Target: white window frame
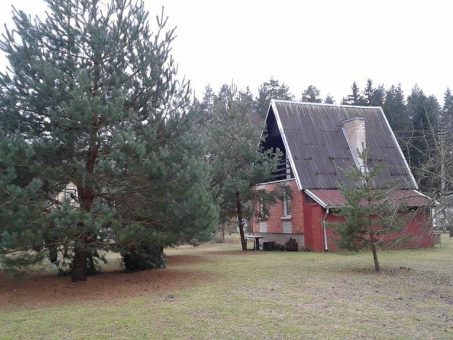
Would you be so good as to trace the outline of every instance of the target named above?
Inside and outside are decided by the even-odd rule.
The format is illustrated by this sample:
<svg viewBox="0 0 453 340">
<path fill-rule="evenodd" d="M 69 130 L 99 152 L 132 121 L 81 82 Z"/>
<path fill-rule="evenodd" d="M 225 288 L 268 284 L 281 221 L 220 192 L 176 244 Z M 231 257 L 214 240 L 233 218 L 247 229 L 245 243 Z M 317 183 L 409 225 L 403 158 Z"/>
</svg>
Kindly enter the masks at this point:
<svg viewBox="0 0 453 340">
<path fill-rule="evenodd" d="M 286 189 L 283 193 L 283 218 L 291 218 L 292 207 L 291 204 L 291 197 L 286 195 Z M 289 215 L 288 212 L 288 205 L 289 207 Z M 287 186 L 288 188 L 290 187 L 288 186 Z"/>
</svg>

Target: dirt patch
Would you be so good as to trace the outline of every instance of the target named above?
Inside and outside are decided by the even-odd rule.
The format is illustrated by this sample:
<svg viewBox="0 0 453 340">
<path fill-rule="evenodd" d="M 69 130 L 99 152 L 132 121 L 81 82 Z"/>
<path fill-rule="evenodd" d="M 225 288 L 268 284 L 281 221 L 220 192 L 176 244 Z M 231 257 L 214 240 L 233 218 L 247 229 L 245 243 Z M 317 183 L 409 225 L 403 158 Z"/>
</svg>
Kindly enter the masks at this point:
<svg viewBox="0 0 453 340">
<path fill-rule="evenodd" d="M 23 308 L 35 308 L 44 306 L 74 303 L 82 303 L 88 301 L 107 302 L 111 303 L 119 299 L 145 295 L 166 296 L 178 288 L 182 288 L 213 280 L 206 273 L 186 268 L 172 268 L 178 264 L 186 265 L 202 260 L 195 256 L 168 256 L 168 267 L 164 269 L 148 270 L 134 273 L 112 272 L 104 273 L 88 278 L 86 282 L 71 283 L 69 277 L 59 277 L 54 274 L 38 274 L 19 280 L 10 279 L 0 274 L 0 310 Z"/>
<path fill-rule="evenodd" d="M 168 255 L 167 254 L 166 259 L 167 260 L 169 265 L 173 266 L 180 265 L 185 265 L 199 263 L 204 262 L 208 260 L 206 257 L 193 255 Z"/>
<path fill-rule="evenodd" d="M 259 251 L 250 250 L 244 251 L 238 250 L 233 251 L 229 250 L 220 250 L 218 251 L 205 251 L 205 254 L 210 255 L 229 255 L 233 256 L 235 255 L 246 256 L 257 255 L 261 255 L 265 252 Z"/>
</svg>

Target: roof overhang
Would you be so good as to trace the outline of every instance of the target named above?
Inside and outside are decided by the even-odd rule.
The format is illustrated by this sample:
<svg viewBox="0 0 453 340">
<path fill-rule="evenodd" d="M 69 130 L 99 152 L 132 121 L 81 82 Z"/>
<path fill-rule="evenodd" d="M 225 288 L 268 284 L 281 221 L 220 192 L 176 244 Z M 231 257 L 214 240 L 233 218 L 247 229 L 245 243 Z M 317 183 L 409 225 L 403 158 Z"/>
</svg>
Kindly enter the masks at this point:
<svg viewBox="0 0 453 340">
<path fill-rule="evenodd" d="M 340 190 L 332 189 L 328 190 L 320 189 L 311 189 L 309 190 L 305 189 L 306 194 L 310 197 L 316 202 L 324 208 L 340 208 L 346 205 L 346 200 Z M 408 207 L 414 207 L 418 208 L 422 207 L 426 207 L 430 205 L 432 201 L 429 197 L 415 190 L 395 190 L 390 193 L 392 201 L 402 204 Z"/>
</svg>

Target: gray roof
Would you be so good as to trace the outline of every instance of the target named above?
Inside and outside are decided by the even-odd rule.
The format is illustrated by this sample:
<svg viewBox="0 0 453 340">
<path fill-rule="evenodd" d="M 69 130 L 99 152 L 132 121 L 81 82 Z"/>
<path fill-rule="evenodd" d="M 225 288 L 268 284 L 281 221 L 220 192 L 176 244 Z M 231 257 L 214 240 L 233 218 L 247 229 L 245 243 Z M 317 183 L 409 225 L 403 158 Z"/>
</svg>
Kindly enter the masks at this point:
<svg viewBox="0 0 453 340">
<path fill-rule="evenodd" d="M 345 169 L 355 166 L 354 160 L 342 129 L 342 122 L 349 118 L 361 117 L 365 118 L 366 140 L 367 147 L 369 154 L 369 166 L 372 167 L 379 163 L 384 165 L 383 169 L 374 181 L 377 186 L 384 186 L 390 184 L 396 184 L 402 189 L 418 189 L 398 144 L 381 108 L 377 107 L 365 107 L 294 102 L 273 100 L 269 110 L 268 117 L 274 114 L 297 181 L 300 189 L 331 189 L 338 188 L 338 184 L 347 183 L 348 181 L 344 174 Z"/>
</svg>

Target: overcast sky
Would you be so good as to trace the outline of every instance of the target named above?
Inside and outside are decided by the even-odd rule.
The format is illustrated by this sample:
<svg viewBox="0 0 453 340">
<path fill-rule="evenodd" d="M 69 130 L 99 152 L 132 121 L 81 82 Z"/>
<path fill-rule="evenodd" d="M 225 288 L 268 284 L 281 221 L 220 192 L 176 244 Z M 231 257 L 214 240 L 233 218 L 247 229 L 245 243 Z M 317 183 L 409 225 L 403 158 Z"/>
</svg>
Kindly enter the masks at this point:
<svg viewBox="0 0 453 340">
<path fill-rule="evenodd" d="M 272 77 L 288 84 L 298 99 L 303 89 L 312 83 L 319 88 L 323 97 L 330 92 L 337 101 L 350 92 L 350 85 L 355 79 L 362 88 L 368 76 L 377 84 L 383 83 L 386 87 L 400 82 L 407 95 L 416 82 L 428 94 L 434 94 L 441 99 L 446 88 L 453 88 L 453 0 L 410 1 L 382 0 L 378 1 L 348 0 L 337 1 L 333 0 L 301 1 L 294 0 L 264 1 L 229 0 L 225 1 L 199 0 L 144 0 L 153 17 L 163 5 L 170 17 L 169 24 L 177 27 L 178 37 L 174 44 L 174 56 L 179 65 L 180 74 L 190 79 L 197 96 L 201 96 L 204 88 L 208 83 L 216 89 L 223 83 L 235 82 L 241 87 L 249 86 L 254 93 L 261 83 Z M 0 24 L 11 23 L 11 4 L 31 14 L 42 14 L 45 9 L 44 0 L 0 0 L 3 8 L 0 14 Z M 6 67 L 3 56 L 0 60 L 0 69 Z"/>
</svg>

